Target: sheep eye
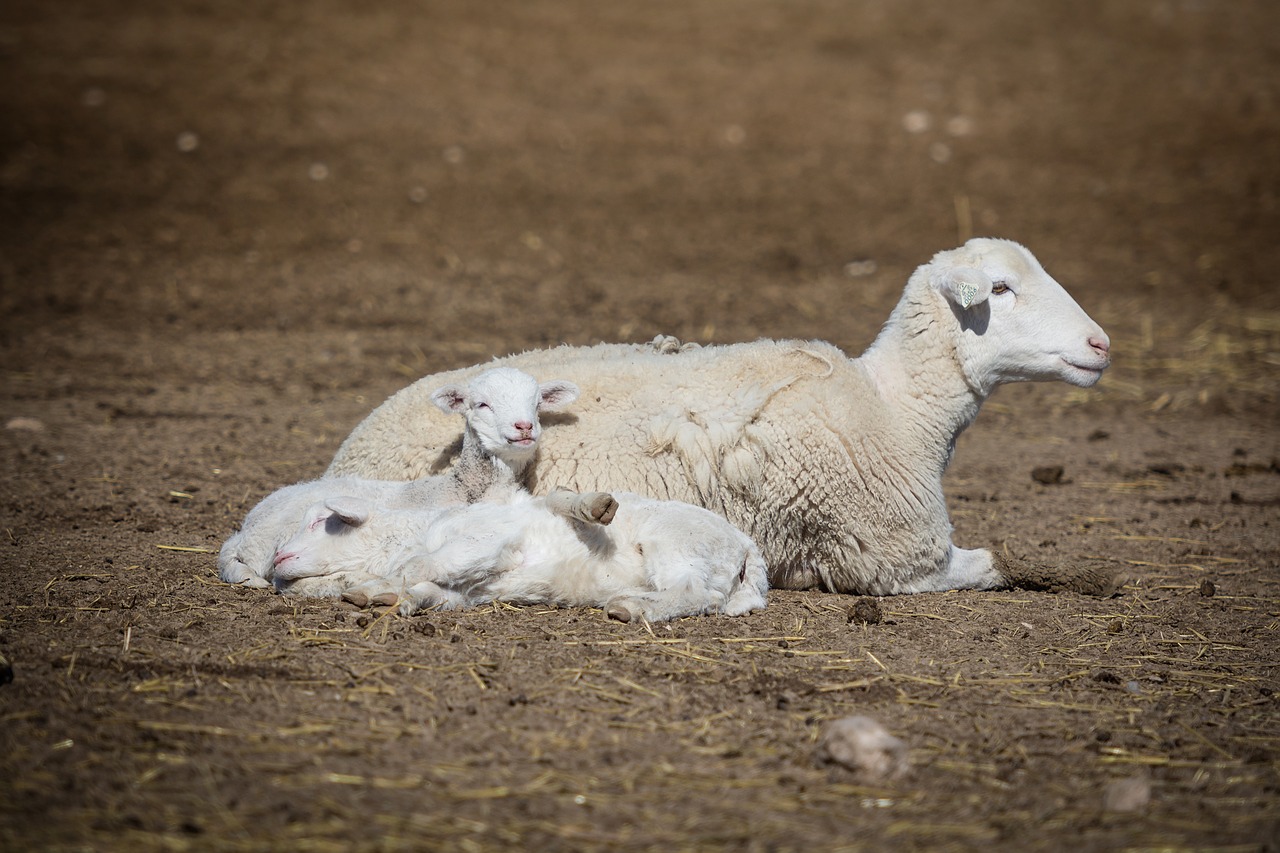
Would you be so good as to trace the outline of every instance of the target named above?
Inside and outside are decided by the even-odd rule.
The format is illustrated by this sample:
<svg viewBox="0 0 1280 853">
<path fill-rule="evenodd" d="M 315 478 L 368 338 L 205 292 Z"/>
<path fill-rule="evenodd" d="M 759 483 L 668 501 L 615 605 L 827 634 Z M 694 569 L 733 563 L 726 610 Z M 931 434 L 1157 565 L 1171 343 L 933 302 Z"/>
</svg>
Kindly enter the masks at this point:
<svg viewBox="0 0 1280 853">
<path fill-rule="evenodd" d="M 997 295 L 1005 293 L 1010 290 L 1009 286 L 1006 282 L 998 281 L 992 285 L 992 293 Z"/>
<path fill-rule="evenodd" d="M 476 409 L 482 409 L 486 410 L 490 409 L 489 403 L 481 402 L 476 402 Z"/>
</svg>

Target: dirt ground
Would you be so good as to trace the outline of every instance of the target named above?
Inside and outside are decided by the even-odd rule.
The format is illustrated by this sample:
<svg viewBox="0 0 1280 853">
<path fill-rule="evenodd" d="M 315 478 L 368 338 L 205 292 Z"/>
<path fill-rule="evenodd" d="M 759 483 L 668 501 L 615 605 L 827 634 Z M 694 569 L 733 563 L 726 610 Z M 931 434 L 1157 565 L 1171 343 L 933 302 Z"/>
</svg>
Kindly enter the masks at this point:
<svg viewBox="0 0 1280 853">
<path fill-rule="evenodd" d="M 733 849 L 1280 850 L 1280 286 L 1280 7 L 1266 0 L 1114 2 L 746 0 L 620 4 L 574 0 L 257 3 L 8 0 L 0 19 L 0 648 L 14 675 L 0 690 L 0 848 L 68 850 Z M 321 473 L 344 435 L 383 398 L 425 373 L 558 342 L 645 341 L 660 332 L 706 342 L 806 336 L 860 352 L 883 322 L 913 267 L 975 233 L 1023 241 L 1112 336 L 1115 365 L 1096 389 L 1025 385 L 1000 391 L 961 440 L 947 483 L 958 542 L 1056 560 L 1107 559 L 1130 579 L 1114 599 L 999 590 L 880 599 L 881 621 L 850 621 L 851 596 L 776 592 L 764 613 L 653 626 L 609 623 L 600 611 L 500 607 L 403 619 L 219 584 L 213 553 L 251 506 L 272 488 Z M 814 758 L 824 724 L 852 713 L 873 716 L 909 745 L 909 775 L 873 782 Z M 1106 807 L 1115 782 L 1139 792 L 1131 811 Z M 1063 467 L 1058 483 L 1032 479 L 1045 466 Z"/>
</svg>

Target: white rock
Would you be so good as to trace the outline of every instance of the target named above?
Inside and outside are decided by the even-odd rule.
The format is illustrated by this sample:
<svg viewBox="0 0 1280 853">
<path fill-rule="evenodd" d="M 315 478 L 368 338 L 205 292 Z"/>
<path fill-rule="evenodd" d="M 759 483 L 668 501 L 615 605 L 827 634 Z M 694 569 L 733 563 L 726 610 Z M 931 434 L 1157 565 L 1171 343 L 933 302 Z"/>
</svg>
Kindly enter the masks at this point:
<svg viewBox="0 0 1280 853">
<path fill-rule="evenodd" d="M 836 763 L 853 771 L 866 781 L 887 781 L 903 776 L 909 768 L 907 746 L 903 741 L 892 735 L 878 722 L 866 716 L 852 716 L 833 721 L 827 725 L 819 742 L 817 756 L 823 763 Z"/>
</svg>

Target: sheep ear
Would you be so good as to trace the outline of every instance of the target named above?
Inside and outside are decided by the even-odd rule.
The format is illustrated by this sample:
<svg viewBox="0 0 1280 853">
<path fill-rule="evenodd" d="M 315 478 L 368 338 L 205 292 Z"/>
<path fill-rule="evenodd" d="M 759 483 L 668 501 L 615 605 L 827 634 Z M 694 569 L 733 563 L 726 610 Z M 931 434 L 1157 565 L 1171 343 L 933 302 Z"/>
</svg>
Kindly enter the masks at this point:
<svg viewBox="0 0 1280 853">
<path fill-rule="evenodd" d="M 335 517 L 348 526 L 357 528 L 367 522 L 371 514 L 372 506 L 367 500 L 350 496 L 341 496 L 325 500 L 325 507 L 331 511 Z"/>
<path fill-rule="evenodd" d="M 432 392 L 431 399 L 436 406 L 446 413 L 460 413 L 466 409 L 466 396 L 465 391 L 462 387 L 455 385 L 446 385 Z"/>
<path fill-rule="evenodd" d="M 580 394 L 579 388 L 571 382 L 561 380 L 547 382 L 539 384 L 539 411 L 559 411 L 577 400 Z"/>
<path fill-rule="evenodd" d="M 992 281 L 982 270 L 966 267 L 954 267 L 944 271 L 938 284 L 940 290 L 952 303 L 963 309 L 967 309 L 988 299 L 992 289 Z"/>
</svg>

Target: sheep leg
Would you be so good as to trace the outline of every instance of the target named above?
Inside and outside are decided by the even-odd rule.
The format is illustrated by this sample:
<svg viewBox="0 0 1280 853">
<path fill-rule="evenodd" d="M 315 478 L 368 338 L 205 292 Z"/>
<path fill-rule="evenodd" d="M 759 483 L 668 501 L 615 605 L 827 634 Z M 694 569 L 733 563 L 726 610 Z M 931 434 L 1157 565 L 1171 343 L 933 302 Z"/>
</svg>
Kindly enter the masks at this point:
<svg viewBox="0 0 1280 853">
<path fill-rule="evenodd" d="M 573 520 L 581 521 L 592 524 L 607 525 L 612 521 L 617 511 L 618 504 L 611 494 L 600 492 L 579 493 L 557 488 L 550 492 L 544 499 L 546 508 L 554 514 Z"/>
<path fill-rule="evenodd" d="M 237 558 L 221 567 L 220 574 L 222 580 L 228 583 L 241 585 L 253 588 L 271 588 L 272 583 L 251 570 L 246 563 Z"/>
<path fill-rule="evenodd" d="M 1006 578 L 995 566 L 992 552 L 985 549 L 961 549 L 952 545 L 949 559 L 945 568 L 941 571 L 897 585 L 891 590 L 892 594 L 935 592 L 964 589 L 982 590 L 1000 588 L 1008 585 Z"/>
<path fill-rule="evenodd" d="M 354 586 L 342 593 L 341 599 L 358 607 L 363 608 L 373 605 L 391 606 L 396 604 L 400 600 L 402 592 L 402 586 L 393 584 L 388 578 L 375 577 Z"/>
<path fill-rule="evenodd" d="M 402 616 L 410 616 L 422 610 L 431 609 L 450 610 L 467 608 L 470 603 L 466 597 L 460 593 L 445 588 L 431 581 L 424 581 L 410 586 L 397 605 Z"/>
<path fill-rule="evenodd" d="M 714 590 L 686 585 L 678 588 L 635 594 L 627 594 L 616 596 L 608 601 L 605 608 L 608 617 L 624 623 L 642 617 L 650 622 L 661 622 L 683 617 L 700 615 L 711 612 L 722 612 L 726 602 L 725 596 Z"/>
</svg>

